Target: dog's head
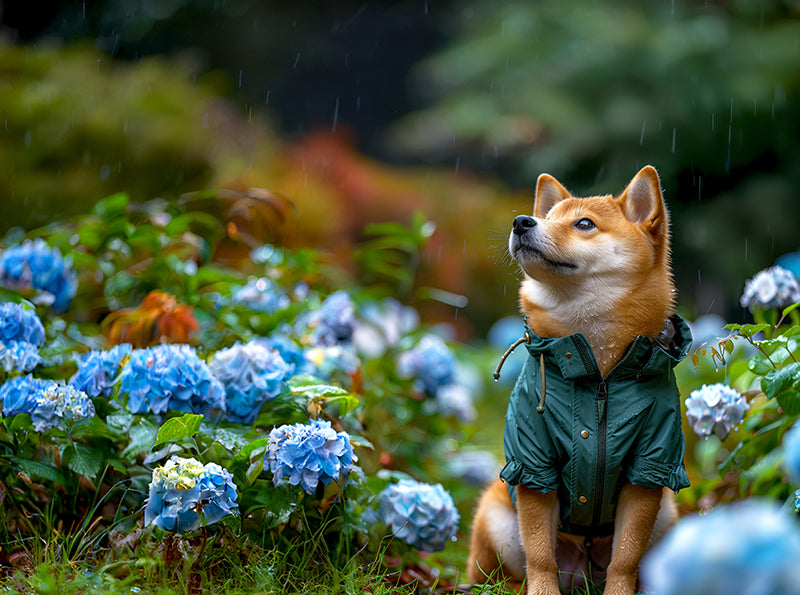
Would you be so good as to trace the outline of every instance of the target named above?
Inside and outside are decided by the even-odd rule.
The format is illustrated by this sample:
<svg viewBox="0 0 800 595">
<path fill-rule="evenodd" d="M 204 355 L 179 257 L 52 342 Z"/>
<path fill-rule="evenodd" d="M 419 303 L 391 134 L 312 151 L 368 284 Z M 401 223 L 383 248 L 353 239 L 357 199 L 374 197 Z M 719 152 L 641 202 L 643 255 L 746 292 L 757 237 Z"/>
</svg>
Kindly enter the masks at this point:
<svg viewBox="0 0 800 595">
<path fill-rule="evenodd" d="M 515 218 L 509 240 L 509 252 L 527 277 L 546 284 L 564 287 L 588 278 L 623 281 L 648 271 L 669 271 L 669 229 L 668 216 L 661 194 L 659 178 L 654 167 L 646 166 L 633 179 L 625 190 L 616 198 L 611 195 L 575 198 L 552 176 L 544 173 L 538 178 L 533 216 L 521 215 Z"/>
</svg>

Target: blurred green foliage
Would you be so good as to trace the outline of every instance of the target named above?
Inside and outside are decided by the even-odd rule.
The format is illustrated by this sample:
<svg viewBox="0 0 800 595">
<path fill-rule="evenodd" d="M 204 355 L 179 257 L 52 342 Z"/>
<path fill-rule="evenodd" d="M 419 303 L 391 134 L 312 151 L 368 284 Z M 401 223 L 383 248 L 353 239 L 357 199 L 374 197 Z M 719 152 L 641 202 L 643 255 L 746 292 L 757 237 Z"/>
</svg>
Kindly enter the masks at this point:
<svg viewBox="0 0 800 595">
<path fill-rule="evenodd" d="M 204 186 L 211 178 L 214 142 L 213 126 L 209 126 L 209 111 L 213 109 L 211 89 L 191 83 L 187 74 L 178 64 L 150 58 L 135 65 L 120 64 L 99 53 L 86 48 L 38 49 L 0 45 L 0 152 L 7 157 L 0 161 L 0 192 L 4 208 L 0 231 L 15 223 L 28 228 L 51 221 L 55 214 L 69 215 L 87 210 L 96 200 L 123 189 L 138 201 L 158 196 L 173 197 L 182 192 Z"/>
<path fill-rule="evenodd" d="M 464 5 L 452 25 L 450 44 L 419 64 L 412 83 L 424 107 L 398 120 L 389 143 L 408 154 L 451 164 L 456 159 L 473 168 L 499 170 L 515 184 L 532 187 L 541 171 L 552 173 L 579 196 L 620 191 L 642 164 L 654 164 L 660 172 L 675 225 L 675 260 L 683 296 L 696 301 L 701 313 L 716 299 L 716 310 L 731 314 L 743 276 L 769 264 L 780 253 L 797 248 L 795 218 L 780 215 L 790 212 L 800 179 L 800 162 L 798 93 L 800 89 L 800 10 L 797 3 L 782 0 L 713 2 L 616 0 L 600 3 L 572 0 L 557 2 L 487 2 L 476 0 Z"/>
</svg>

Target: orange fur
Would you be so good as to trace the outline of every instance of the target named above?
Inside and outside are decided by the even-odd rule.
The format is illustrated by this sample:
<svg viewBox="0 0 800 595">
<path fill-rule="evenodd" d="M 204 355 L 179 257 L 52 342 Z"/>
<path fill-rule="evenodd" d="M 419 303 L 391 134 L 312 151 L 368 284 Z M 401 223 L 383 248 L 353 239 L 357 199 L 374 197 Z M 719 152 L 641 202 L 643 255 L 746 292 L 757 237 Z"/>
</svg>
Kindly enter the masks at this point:
<svg viewBox="0 0 800 595">
<path fill-rule="evenodd" d="M 583 332 L 595 355 L 602 375 L 606 377 L 638 334 L 653 337 L 664 327 L 664 319 L 673 313 L 675 293 L 670 266 L 668 214 L 662 199 L 659 179 L 654 167 L 644 167 L 617 198 L 607 195 L 576 199 L 552 177 L 544 173 L 538 178 L 534 214 L 536 230 L 535 249 L 522 249 L 510 238 L 510 251 L 525 275 L 520 290 L 520 306 L 534 332 L 541 337 L 561 337 Z M 484 491 L 475 513 L 467 575 L 475 583 L 506 578 L 518 585 L 526 578 L 528 595 L 555 595 L 559 593 L 556 553 L 556 540 L 576 538 L 555 533 L 559 506 L 554 492 L 544 494 L 518 485 L 517 491 L 518 511 L 514 510 L 505 486 L 499 479 Z M 605 594 L 634 594 L 639 562 L 651 539 L 658 539 L 678 518 L 670 490 L 648 489 L 626 484 L 619 496 L 611 558 L 607 571 Z M 588 219 L 593 227 L 581 230 L 577 222 Z M 519 555 L 526 559 L 525 575 L 518 561 Z"/>
</svg>

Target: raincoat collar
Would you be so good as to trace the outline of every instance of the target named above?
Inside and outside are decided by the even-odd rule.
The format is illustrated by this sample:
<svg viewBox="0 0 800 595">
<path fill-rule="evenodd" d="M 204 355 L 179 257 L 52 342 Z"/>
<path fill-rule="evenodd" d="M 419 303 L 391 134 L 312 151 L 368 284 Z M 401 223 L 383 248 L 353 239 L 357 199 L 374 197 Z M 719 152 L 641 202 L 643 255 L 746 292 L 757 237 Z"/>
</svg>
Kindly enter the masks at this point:
<svg viewBox="0 0 800 595">
<path fill-rule="evenodd" d="M 639 335 L 629 346 L 622 358 L 611 371 L 607 377 L 611 378 L 618 375 L 635 373 L 637 377 L 669 373 L 688 354 L 692 342 L 691 333 L 687 323 L 679 315 L 674 315 L 665 321 L 665 330 L 655 339 Z M 546 358 L 552 358 L 559 367 L 563 378 L 572 379 L 600 376 L 599 367 L 586 337 L 581 333 L 559 338 L 538 337 L 525 322 L 525 331 L 529 340 L 525 345 L 530 355 L 538 359 L 543 353 Z"/>
</svg>

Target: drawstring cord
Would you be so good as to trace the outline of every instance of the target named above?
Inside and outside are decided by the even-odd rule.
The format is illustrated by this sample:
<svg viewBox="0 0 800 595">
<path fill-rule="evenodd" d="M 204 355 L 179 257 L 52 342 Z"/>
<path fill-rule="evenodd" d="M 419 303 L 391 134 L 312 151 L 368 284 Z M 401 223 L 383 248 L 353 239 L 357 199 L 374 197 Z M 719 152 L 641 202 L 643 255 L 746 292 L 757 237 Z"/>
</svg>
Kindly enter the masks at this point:
<svg viewBox="0 0 800 595">
<path fill-rule="evenodd" d="M 507 359 L 516 348 L 523 343 L 530 344 L 531 340 L 531 334 L 526 330 L 525 335 L 510 346 L 502 356 L 493 375 L 495 381 L 499 380 L 501 370 Z M 544 353 L 540 353 L 540 373 L 542 385 L 541 386 L 541 394 L 539 403 L 537 407 L 537 412 L 543 414 L 545 407 L 546 386 L 545 371 Z"/>
</svg>

